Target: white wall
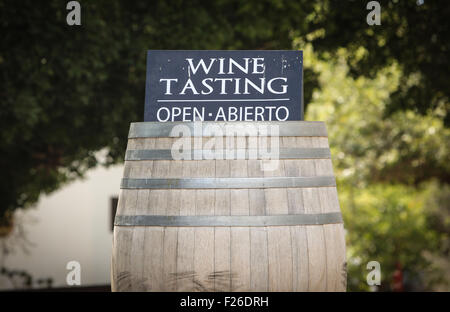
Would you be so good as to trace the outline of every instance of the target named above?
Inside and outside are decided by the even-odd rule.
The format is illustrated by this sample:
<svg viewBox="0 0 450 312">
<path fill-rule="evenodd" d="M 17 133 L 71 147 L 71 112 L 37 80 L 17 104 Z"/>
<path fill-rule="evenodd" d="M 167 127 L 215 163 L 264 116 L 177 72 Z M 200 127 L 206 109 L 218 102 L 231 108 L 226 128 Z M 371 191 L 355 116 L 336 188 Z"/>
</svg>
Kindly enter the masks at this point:
<svg viewBox="0 0 450 312">
<path fill-rule="evenodd" d="M 123 165 L 107 168 L 97 168 L 88 172 L 84 180 L 78 180 L 47 196 L 42 196 L 36 207 L 26 210 L 23 214 L 24 219 L 37 219 L 31 223 L 25 223 L 26 237 L 35 245 L 30 248 L 30 255 L 24 254 L 19 248 L 15 254 L 6 256 L 1 260 L 8 269 L 26 270 L 35 278 L 53 277 L 53 287 L 66 286 L 67 262 L 74 260 L 79 262 L 81 266 L 81 286 L 110 284 L 110 263 L 112 236 L 111 227 L 111 215 L 110 200 L 112 196 L 118 196 L 120 184 L 123 172 Z M 0 289 L 6 289 L 12 287 L 6 278 L 0 278 Z"/>
</svg>

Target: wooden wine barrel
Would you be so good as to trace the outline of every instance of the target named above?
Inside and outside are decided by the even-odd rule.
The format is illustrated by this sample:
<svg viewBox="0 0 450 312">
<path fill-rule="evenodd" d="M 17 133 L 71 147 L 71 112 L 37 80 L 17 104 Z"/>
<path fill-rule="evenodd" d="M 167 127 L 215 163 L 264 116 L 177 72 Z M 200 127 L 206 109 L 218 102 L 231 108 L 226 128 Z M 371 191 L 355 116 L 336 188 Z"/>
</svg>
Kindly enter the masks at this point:
<svg viewBox="0 0 450 312">
<path fill-rule="evenodd" d="M 125 166 L 114 229 L 112 264 L 112 291 L 346 291 L 346 265 L 344 231 L 333 172 L 325 124 L 321 122 L 276 122 L 190 123 L 162 123 L 144 122 L 131 124 L 125 160 Z M 268 137 L 268 127 L 279 130 L 279 156 L 268 161 L 261 142 L 269 142 L 269 148 L 276 147 L 275 137 Z M 181 142 L 193 149 L 181 159 L 171 148 L 178 149 Z M 193 138 L 180 139 L 179 125 Z M 236 129 L 235 137 L 224 137 Z M 213 155 L 201 151 L 215 150 Z"/>
</svg>

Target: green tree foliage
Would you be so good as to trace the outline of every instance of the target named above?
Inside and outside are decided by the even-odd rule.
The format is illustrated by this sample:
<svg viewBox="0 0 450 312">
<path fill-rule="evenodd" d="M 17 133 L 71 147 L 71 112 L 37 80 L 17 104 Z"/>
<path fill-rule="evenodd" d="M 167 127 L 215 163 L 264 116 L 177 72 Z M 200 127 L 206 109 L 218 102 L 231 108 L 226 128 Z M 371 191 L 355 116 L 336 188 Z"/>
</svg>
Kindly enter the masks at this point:
<svg viewBox="0 0 450 312">
<path fill-rule="evenodd" d="M 337 177 L 340 202 L 345 221 L 349 278 L 348 283 L 350 290 L 367 290 L 366 277 L 367 273 L 366 264 L 373 260 L 380 262 L 382 274 L 382 289 L 391 289 L 392 277 L 397 265 L 401 265 L 407 283 L 421 285 L 422 289 L 431 289 L 437 284 L 445 282 L 440 274 L 445 265 L 438 265 L 437 261 L 449 254 L 448 178 L 450 173 L 448 144 L 450 137 L 450 129 L 445 128 L 441 119 L 431 114 L 421 116 L 411 111 L 399 112 L 382 119 L 390 92 L 396 89 L 401 77 L 401 72 L 395 63 L 379 72 L 374 79 L 361 77 L 354 79 L 348 75 L 347 57 L 349 52 L 340 48 L 333 59 L 319 60 L 308 45 L 306 63 L 319 73 L 320 91 L 314 93 L 307 117 L 314 120 L 323 120 L 327 123 L 335 173 Z"/>
<path fill-rule="evenodd" d="M 371 26 L 367 24 L 366 17 L 367 13 L 366 6 L 369 1 L 344 1 L 326 0 L 317 5 L 318 9 L 310 28 L 315 34 L 311 40 L 316 51 L 329 53 L 335 51 L 340 47 L 345 46 L 350 52 L 347 62 L 350 66 L 350 73 L 354 76 L 366 75 L 374 78 L 379 70 L 394 63 L 399 64 L 402 70 L 399 87 L 392 93 L 384 113 L 388 114 L 401 110 L 412 110 L 424 115 L 433 111 L 445 120 L 446 127 L 450 125 L 450 103 L 449 99 L 450 91 L 448 84 L 450 73 L 449 55 L 450 51 L 450 27 L 449 22 L 450 6 L 446 0 L 431 1 L 427 0 L 420 1 L 382 0 L 378 1 L 381 7 L 381 26 Z"/>
<path fill-rule="evenodd" d="M 450 164 L 448 160 L 450 152 L 447 142 L 450 142 L 450 129 L 444 127 L 442 120 L 432 114 L 422 116 L 411 111 L 398 112 L 387 118 L 382 118 L 391 92 L 397 89 L 402 77 L 399 66 L 395 64 L 380 71 L 374 79 L 360 77 L 355 80 L 348 75 L 349 68 L 346 61 L 349 55 L 348 51 L 340 50 L 331 58 L 319 63 L 314 57 L 313 51 L 308 48 L 305 52 L 307 56 L 305 63 L 310 64 L 316 72 L 320 72 L 321 92 L 316 92 L 306 117 L 312 120 L 324 120 L 328 121 L 330 141 L 340 149 L 335 151 L 339 176 L 345 177 L 352 176 L 362 186 L 369 182 L 377 182 L 415 184 L 434 179 L 444 183 L 450 183 Z"/>
<path fill-rule="evenodd" d="M 392 289 L 394 271 L 400 266 L 404 276 L 405 290 L 432 290 L 435 284 L 445 282 L 439 277 L 440 272 L 427 255 L 439 255 L 442 235 L 431 227 L 427 219 L 428 214 L 424 199 L 426 192 L 402 185 L 375 184 L 362 188 L 351 188 L 350 186 L 340 185 L 340 203 L 345 206 L 344 215 L 348 245 L 348 283 L 350 290 L 369 290 L 366 280 L 368 272 L 366 264 L 374 260 L 380 262 L 382 277 L 380 288 L 384 290 Z"/>
</svg>

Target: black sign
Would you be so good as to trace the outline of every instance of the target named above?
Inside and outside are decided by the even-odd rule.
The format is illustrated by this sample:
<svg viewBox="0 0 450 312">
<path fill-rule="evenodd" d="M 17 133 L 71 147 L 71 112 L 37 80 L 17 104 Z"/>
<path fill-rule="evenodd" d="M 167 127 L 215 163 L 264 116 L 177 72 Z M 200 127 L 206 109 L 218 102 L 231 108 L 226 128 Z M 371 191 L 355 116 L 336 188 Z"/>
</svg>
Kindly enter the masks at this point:
<svg viewBox="0 0 450 312">
<path fill-rule="evenodd" d="M 302 51 L 201 51 L 149 50 L 147 56 L 147 67 L 144 121 L 157 121 L 161 122 L 176 121 L 270 121 L 303 120 L 303 102 Z"/>
</svg>

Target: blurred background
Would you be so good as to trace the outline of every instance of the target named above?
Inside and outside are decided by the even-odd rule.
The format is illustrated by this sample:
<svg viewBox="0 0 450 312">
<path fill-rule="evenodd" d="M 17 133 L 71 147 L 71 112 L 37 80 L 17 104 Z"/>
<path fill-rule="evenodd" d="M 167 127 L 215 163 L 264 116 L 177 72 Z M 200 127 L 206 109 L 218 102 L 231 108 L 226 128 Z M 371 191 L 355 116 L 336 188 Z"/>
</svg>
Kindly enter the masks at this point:
<svg viewBox="0 0 450 312">
<path fill-rule="evenodd" d="M 0 130 L 0 290 L 27 289 L 69 289 L 66 280 L 68 261 L 78 261 L 81 267 L 81 286 L 88 290 L 108 290 L 113 219 L 118 195 L 129 124 L 143 119 L 146 57 L 148 49 L 298 49 L 304 51 L 304 85 L 306 120 L 323 120 L 327 124 L 341 207 L 345 222 L 347 247 L 348 291 L 448 291 L 450 279 L 450 129 L 449 100 L 450 4 L 443 0 L 380 1 L 380 25 L 368 25 L 368 1 L 255 0 L 167 1 L 81 1 L 81 25 L 69 26 L 66 21 L 68 1 L 56 0 L 20 2 L 11 0 L 0 0 Z M 381 266 L 381 285 L 368 286 L 366 264 L 377 260 Z"/>
</svg>

